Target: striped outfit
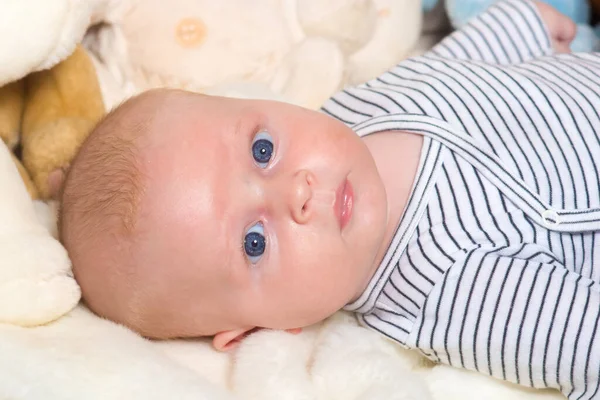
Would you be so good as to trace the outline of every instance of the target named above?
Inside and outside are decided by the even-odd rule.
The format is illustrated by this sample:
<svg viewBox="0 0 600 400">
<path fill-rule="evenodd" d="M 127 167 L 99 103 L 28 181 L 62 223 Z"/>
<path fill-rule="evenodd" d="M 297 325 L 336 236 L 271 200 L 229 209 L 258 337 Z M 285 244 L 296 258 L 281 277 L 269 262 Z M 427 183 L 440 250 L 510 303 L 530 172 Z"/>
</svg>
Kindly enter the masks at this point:
<svg viewBox="0 0 600 400">
<path fill-rule="evenodd" d="M 526 0 L 502 0 L 423 56 L 406 60 L 374 80 L 338 93 L 324 105 L 323 111 L 347 123 L 361 136 L 394 129 L 424 135 L 420 164 L 410 198 L 386 255 L 362 296 L 345 309 L 357 312 L 362 323 L 410 348 L 416 348 L 435 361 L 479 371 L 498 378 L 538 388 L 557 388 L 572 400 L 600 398 L 600 53 L 563 55 L 553 55 L 548 34 L 534 5 Z"/>
</svg>

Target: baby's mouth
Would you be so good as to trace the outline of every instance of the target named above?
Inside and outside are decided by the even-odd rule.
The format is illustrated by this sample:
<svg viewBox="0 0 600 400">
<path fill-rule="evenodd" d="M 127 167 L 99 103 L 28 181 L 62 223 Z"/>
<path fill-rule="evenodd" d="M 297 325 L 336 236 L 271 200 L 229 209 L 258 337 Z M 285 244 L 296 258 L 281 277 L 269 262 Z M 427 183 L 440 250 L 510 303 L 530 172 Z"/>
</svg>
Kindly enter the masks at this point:
<svg viewBox="0 0 600 400">
<path fill-rule="evenodd" d="M 354 194 L 352 185 L 347 178 L 342 181 L 340 185 L 336 191 L 335 201 L 333 205 L 334 212 L 339 222 L 340 230 L 343 230 L 350 220 L 352 215 L 353 206 L 354 198 Z"/>
<path fill-rule="evenodd" d="M 311 202 L 312 207 L 333 209 L 333 214 L 337 221 L 342 231 L 350 220 L 352 215 L 354 196 L 353 188 L 350 182 L 345 178 L 335 190 L 315 190 L 312 195 Z"/>
</svg>

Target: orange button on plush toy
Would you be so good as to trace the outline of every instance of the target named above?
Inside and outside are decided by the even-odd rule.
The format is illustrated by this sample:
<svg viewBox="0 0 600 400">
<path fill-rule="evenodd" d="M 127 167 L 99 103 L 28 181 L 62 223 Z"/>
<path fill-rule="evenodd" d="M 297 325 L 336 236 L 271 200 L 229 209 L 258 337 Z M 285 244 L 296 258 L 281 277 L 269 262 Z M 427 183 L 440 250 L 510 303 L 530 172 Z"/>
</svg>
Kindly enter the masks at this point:
<svg viewBox="0 0 600 400">
<path fill-rule="evenodd" d="M 189 48 L 198 46 L 202 43 L 206 35 L 206 27 L 204 23 L 199 19 L 195 18 L 185 18 L 180 21 L 176 28 L 176 38 L 179 44 L 183 47 Z"/>
</svg>

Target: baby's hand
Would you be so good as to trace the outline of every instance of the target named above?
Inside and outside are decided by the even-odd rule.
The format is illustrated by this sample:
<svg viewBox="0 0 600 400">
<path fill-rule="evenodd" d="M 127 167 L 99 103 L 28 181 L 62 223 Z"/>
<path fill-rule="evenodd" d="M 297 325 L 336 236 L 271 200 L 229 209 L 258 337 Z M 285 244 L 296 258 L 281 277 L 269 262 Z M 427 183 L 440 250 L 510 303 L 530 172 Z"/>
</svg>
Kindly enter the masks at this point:
<svg viewBox="0 0 600 400">
<path fill-rule="evenodd" d="M 570 53 L 570 45 L 574 38 L 577 30 L 576 25 L 570 18 L 561 13 L 553 7 L 541 1 L 534 1 L 537 7 L 542 19 L 546 25 L 551 38 L 554 50 L 558 53 Z"/>
</svg>

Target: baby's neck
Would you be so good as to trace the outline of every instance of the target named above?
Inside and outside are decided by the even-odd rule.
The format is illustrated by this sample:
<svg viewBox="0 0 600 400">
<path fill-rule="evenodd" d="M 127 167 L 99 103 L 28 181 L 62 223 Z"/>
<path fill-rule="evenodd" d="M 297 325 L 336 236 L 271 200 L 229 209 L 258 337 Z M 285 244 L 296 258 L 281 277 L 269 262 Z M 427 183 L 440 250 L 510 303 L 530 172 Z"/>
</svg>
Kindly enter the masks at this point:
<svg viewBox="0 0 600 400">
<path fill-rule="evenodd" d="M 370 135 L 363 138 L 373 157 L 386 191 L 388 210 L 388 214 L 383 243 L 379 250 L 369 276 L 369 280 L 376 271 L 389 247 L 408 202 L 419 164 L 423 139 L 421 135 L 398 131 L 389 131 Z"/>
</svg>

